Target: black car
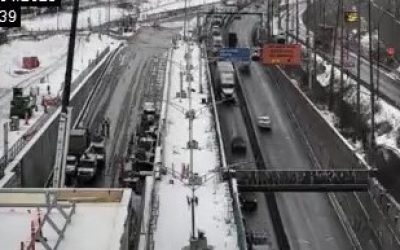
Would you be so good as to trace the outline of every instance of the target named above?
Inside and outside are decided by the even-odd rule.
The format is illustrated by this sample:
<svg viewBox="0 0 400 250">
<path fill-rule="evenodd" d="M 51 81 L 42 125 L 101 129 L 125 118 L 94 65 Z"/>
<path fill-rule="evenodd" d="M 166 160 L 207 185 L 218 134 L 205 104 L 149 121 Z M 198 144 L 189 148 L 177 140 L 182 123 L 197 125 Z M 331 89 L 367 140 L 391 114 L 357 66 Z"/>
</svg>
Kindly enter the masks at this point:
<svg viewBox="0 0 400 250">
<path fill-rule="evenodd" d="M 252 212 L 256 210 L 258 205 L 255 193 L 241 193 L 239 196 L 240 205 L 242 210 L 246 212 Z"/>
</svg>

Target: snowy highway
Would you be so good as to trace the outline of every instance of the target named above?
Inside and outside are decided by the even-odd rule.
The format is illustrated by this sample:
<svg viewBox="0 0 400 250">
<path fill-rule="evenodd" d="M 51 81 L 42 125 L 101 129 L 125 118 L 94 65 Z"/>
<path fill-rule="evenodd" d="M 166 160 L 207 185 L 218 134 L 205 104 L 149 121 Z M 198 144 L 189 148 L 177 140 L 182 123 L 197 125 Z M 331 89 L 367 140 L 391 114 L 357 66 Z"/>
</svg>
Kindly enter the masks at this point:
<svg viewBox="0 0 400 250">
<path fill-rule="evenodd" d="M 220 123 L 222 128 L 221 130 L 224 143 L 226 158 L 227 156 L 227 164 L 235 167 L 242 166 L 247 169 L 256 169 L 254 157 L 241 112 L 239 105 L 221 104 L 217 105 Z M 248 232 L 252 232 L 267 235 L 272 247 L 277 247 L 277 244 L 273 229 L 272 223 L 270 218 L 265 196 L 263 193 L 255 193 L 258 205 L 257 210 L 252 212 L 248 212 L 242 211 L 245 218 L 245 222 Z M 231 150 L 231 140 L 233 139 L 234 135 L 233 131 L 244 138 L 246 142 L 246 146 L 247 150 L 246 154 L 233 154 Z"/>
<path fill-rule="evenodd" d="M 256 133 L 267 167 L 274 169 L 314 169 L 313 164 L 308 155 L 307 147 L 301 140 L 295 124 L 289 116 L 284 103 L 284 96 L 280 96 L 279 91 L 263 67 L 253 62 L 251 69 L 251 74 L 247 76 L 242 75 L 244 93 L 249 101 L 248 106 L 253 117 L 267 114 L 272 118 L 273 126 L 271 133 L 266 133 L 260 130 L 254 125 Z M 279 209 L 288 239 L 292 249 L 316 250 L 323 249 L 342 250 L 353 249 L 344 230 L 337 217 L 334 210 L 330 204 L 327 195 L 310 193 L 304 194 L 296 194 L 286 193 L 284 194 L 276 194 Z M 239 21 L 234 22 L 231 28 L 238 33 L 240 46 L 250 45 L 250 32 L 257 19 L 253 17 L 246 17 Z"/>
</svg>

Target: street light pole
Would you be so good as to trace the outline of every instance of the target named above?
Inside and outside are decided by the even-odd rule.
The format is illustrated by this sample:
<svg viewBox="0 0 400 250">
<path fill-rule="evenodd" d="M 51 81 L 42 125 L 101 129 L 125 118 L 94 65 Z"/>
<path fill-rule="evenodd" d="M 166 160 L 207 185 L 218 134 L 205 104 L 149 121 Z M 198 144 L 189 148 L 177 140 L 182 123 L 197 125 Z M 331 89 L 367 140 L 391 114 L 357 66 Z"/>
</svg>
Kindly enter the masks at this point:
<svg viewBox="0 0 400 250">
<path fill-rule="evenodd" d="M 377 74 L 376 78 L 377 80 L 376 87 L 376 97 L 377 101 L 379 98 L 379 94 L 380 78 L 380 22 L 378 22 L 377 31 L 377 64 L 376 69 L 377 67 Z"/>
<path fill-rule="evenodd" d="M 299 40 L 299 0 L 296 0 L 296 38 L 298 42 Z"/>
<path fill-rule="evenodd" d="M 184 41 L 186 41 L 186 33 L 187 17 L 187 0 L 185 0 L 184 11 L 185 9 L 184 18 Z"/>
<path fill-rule="evenodd" d="M 67 114 L 67 108 L 69 104 L 72 75 L 73 64 L 74 54 L 76 35 L 76 31 L 77 21 L 79 6 L 79 0 L 74 0 L 73 10 L 71 22 L 70 34 L 68 50 L 67 63 L 66 67 L 65 80 L 63 93 L 62 104 L 62 112 L 66 114 Z"/>
<path fill-rule="evenodd" d="M 344 65 L 343 67 L 344 61 L 344 15 L 343 17 L 344 10 L 344 0 L 340 0 L 341 16 L 341 28 L 340 43 L 341 41 L 340 50 L 340 76 L 339 105 L 339 117 L 339 125 L 340 129 L 343 129 L 343 95 L 344 75 Z"/>
<path fill-rule="evenodd" d="M 331 112 L 333 110 L 334 98 L 333 94 L 334 88 L 334 80 L 335 76 L 334 72 L 335 59 L 336 53 L 337 35 L 337 31 L 339 23 L 340 11 L 340 5 L 338 5 L 337 12 L 336 20 L 336 24 L 334 30 L 333 48 L 332 55 L 331 66 L 331 71 L 329 83 L 329 95 L 328 108 Z"/>
<path fill-rule="evenodd" d="M 357 39 L 358 43 L 357 60 L 357 94 L 356 98 L 357 114 L 357 128 L 358 134 L 361 138 L 362 134 L 361 131 L 362 127 L 361 120 L 361 106 L 360 101 L 361 97 L 360 97 L 361 75 L 361 17 L 360 12 L 361 14 L 361 8 L 362 0 L 358 0 L 358 30 Z"/>
<path fill-rule="evenodd" d="M 374 87 L 373 70 L 372 46 L 372 21 L 371 4 L 371 0 L 368 0 L 368 16 L 369 44 L 369 56 L 370 62 L 369 66 L 370 70 L 370 88 L 371 120 L 370 142 L 370 150 L 372 150 L 372 161 L 374 161 L 375 136 L 374 134 L 375 132 L 375 91 Z"/>
<path fill-rule="evenodd" d="M 306 13 L 306 24 L 307 22 L 306 29 L 306 38 L 307 56 L 307 63 L 306 67 L 307 67 L 308 86 L 309 90 L 313 89 L 312 88 L 312 81 L 311 62 L 311 54 L 310 35 L 310 15 L 309 13 L 310 9 L 310 4 L 311 6 L 310 0 L 307 0 L 307 7 L 308 9 Z"/>
<path fill-rule="evenodd" d="M 187 75 L 186 76 L 189 84 L 188 88 L 189 110 L 189 154 L 190 152 L 189 159 L 189 172 L 190 176 L 189 179 L 189 183 L 191 186 L 192 191 L 191 204 L 191 210 L 192 230 L 192 239 L 196 239 L 195 224 L 195 186 L 194 177 L 193 154 L 193 121 L 195 113 L 192 109 L 192 77 L 190 73 L 190 65 L 191 67 L 190 60 L 191 57 L 190 52 L 191 54 L 190 48 L 190 44 L 191 43 L 187 42 L 188 50 L 187 49 L 186 64 L 186 71 Z"/>
<path fill-rule="evenodd" d="M 286 26 L 285 24 L 286 34 L 286 42 L 288 42 L 289 36 L 289 17 L 290 19 L 289 10 L 289 0 L 286 0 L 286 24 L 285 22 Z"/>
</svg>

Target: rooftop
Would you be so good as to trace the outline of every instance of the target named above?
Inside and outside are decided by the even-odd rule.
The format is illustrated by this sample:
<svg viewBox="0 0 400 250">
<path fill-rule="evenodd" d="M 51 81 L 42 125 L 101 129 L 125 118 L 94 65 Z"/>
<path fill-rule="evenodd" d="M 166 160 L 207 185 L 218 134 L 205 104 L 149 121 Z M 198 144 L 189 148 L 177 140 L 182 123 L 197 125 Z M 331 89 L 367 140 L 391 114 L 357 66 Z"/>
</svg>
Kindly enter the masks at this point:
<svg viewBox="0 0 400 250">
<path fill-rule="evenodd" d="M 45 249 L 43 243 L 32 241 L 32 232 L 36 233 L 36 239 L 44 239 L 44 244 L 48 244 L 52 250 L 59 240 L 58 250 L 82 249 L 87 250 L 112 250 L 121 248 L 121 243 L 125 228 L 125 223 L 129 215 L 128 208 L 130 208 L 131 194 L 130 189 L 1 189 L 0 194 L 0 221 L 1 249 L 19 249 L 23 243 L 25 248 L 34 243 L 37 250 Z M 65 225 L 64 238 L 59 239 L 59 235 L 51 224 L 52 222 L 61 231 Z M 40 231 L 40 224 L 44 224 Z M 46 202 L 46 199 L 54 202 Z"/>
</svg>

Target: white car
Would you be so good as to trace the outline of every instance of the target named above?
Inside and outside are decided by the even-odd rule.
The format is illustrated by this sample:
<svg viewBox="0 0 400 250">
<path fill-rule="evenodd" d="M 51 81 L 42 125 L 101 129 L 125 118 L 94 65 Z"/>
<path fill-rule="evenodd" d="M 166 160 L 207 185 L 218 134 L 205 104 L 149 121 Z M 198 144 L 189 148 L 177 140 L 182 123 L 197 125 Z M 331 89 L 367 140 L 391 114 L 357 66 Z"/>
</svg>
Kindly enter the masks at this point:
<svg viewBox="0 0 400 250">
<path fill-rule="evenodd" d="M 259 116 L 257 119 L 257 123 L 260 128 L 270 129 L 269 130 L 272 128 L 271 120 L 269 116 Z"/>
</svg>

